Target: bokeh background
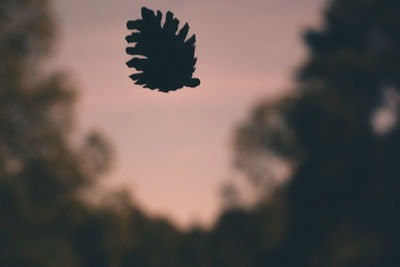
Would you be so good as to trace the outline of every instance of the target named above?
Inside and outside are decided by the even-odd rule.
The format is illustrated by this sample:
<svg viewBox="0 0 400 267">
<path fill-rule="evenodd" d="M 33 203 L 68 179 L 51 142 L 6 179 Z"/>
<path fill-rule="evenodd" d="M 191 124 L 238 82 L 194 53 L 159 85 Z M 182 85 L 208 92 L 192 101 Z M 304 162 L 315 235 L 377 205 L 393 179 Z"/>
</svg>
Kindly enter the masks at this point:
<svg viewBox="0 0 400 267">
<path fill-rule="evenodd" d="M 292 1 L 217 1 L 102 1 L 55 0 L 52 5 L 57 15 L 59 30 L 56 52 L 51 63 L 70 71 L 80 88 L 77 108 L 79 125 L 82 132 L 98 127 L 112 140 L 116 153 L 116 159 L 106 187 L 123 186 L 132 190 L 136 199 L 150 212 L 167 216 L 184 227 L 194 223 L 210 225 L 220 209 L 220 188 L 222 183 L 236 174 L 232 173 L 232 133 L 237 124 L 244 119 L 250 108 L 262 98 L 276 98 L 290 89 L 294 69 L 304 59 L 306 51 L 299 37 L 306 27 L 320 25 L 320 14 L 327 1 L 322 0 Z M 197 40 L 196 54 L 198 61 L 196 75 L 202 79 L 201 87 L 168 94 L 147 91 L 133 84 L 129 77 L 132 71 L 124 64 L 130 58 L 124 52 L 127 45 L 124 38 L 129 33 L 125 25 L 128 20 L 142 17 L 140 11 L 142 6 L 164 12 L 171 10 L 183 24 L 189 22 L 191 34 L 196 34 Z"/>
<path fill-rule="evenodd" d="M 398 207 L 400 186 L 399 148 L 400 28 L 398 21 L 400 3 L 395 0 L 222 1 L 215 3 L 208 1 L 118 1 L 2 0 L 0 4 L 0 266 L 12 267 L 61 266 L 142 266 L 146 267 L 215 266 L 221 267 L 264 266 L 400 266 L 398 254 L 400 216 Z M 188 21 L 197 38 L 197 75 L 203 82 L 198 88 L 187 88 L 167 94 L 143 89 L 132 83 L 125 53 L 126 20 L 140 18 L 141 6 L 163 11 L 172 10 L 182 23 Z"/>
</svg>

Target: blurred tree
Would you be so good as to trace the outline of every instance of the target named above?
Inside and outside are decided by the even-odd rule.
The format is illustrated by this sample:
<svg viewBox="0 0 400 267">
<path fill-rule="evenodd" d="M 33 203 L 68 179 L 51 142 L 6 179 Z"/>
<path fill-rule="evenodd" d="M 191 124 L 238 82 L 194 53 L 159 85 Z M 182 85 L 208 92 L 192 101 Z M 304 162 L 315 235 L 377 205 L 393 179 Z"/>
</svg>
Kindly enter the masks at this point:
<svg viewBox="0 0 400 267">
<path fill-rule="evenodd" d="M 76 256 L 70 235 L 81 219 L 85 208 L 79 199 L 80 190 L 92 183 L 97 173 L 88 171 L 87 165 L 93 165 L 97 158 L 80 153 L 70 145 L 69 137 L 72 127 L 71 110 L 75 94 L 64 73 L 54 73 L 48 74 L 43 71 L 42 63 L 50 51 L 54 38 L 55 29 L 48 5 L 48 0 L 5 0 L 0 2 L 0 150 L 0 266 L 78 266 L 79 260 Z M 88 139 L 91 150 L 108 151 L 107 144 L 99 141 L 93 142 L 93 137 Z"/>
<path fill-rule="evenodd" d="M 48 0 L 1 0 L 0 5 L 0 266 L 13 267 L 45 267 L 64 266 L 69 267 L 80 266 L 84 267 L 119 266 L 169 266 L 174 267 L 185 266 L 180 264 L 180 251 L 182 234 L 166 221 L 146 217 L 133 203 L 126 192 L 112 194 L 107 201 L 102 202 L 98 205 L 86 202 L 83 194 L 93 186 L 97 178 L 108 169 L 111 157 L 111 150 L 106 140 L 98 133 L 88 134 L 82 147 L 78 147 L 69 139 L 73 129 L 72 111 L 75 93 L 65 74 L 60 72 L 48 73 L 44 71 L 43 62 L 51 50 L 55 34 L 54 24 Z"/>
<path fill-rule="evenodd" d="M 272 155 L 290 164 L 292 175 L 286 190 L 288 217 L 285 245 L 280 249 L 280 264 L 274 266 L 400 266 L 396 252 L 399 236 L 400 215 L 395 203 L 399 203 L 399 152 L 400 129 L 397 118 L 398 112 L 399 69 L 400 55 L 400 27 L 397 18 L 400 8 L 400 2 L 392 0 L 333 0 L 326 11 L 324 24 L 321 29 L 308 31 L 304 36 L 310 52 L 310 58 L 299 71 L 299 87 L 295 97 L 290 97 L 277 103 L 267 103 L 258 107 L 249 121 L 239 130 L 236 141 L 239 159 L 251 159 L 241 161 L 239 166 L 253 179 L 269 172 L 263 171 L 254 174 L 255 169 L 272 168 L 259 159 L 266 155 Z M 380 121 L 388 120 L 388 115 L 391 122 L 388 127 L 379 127 Z"/>
</svg>

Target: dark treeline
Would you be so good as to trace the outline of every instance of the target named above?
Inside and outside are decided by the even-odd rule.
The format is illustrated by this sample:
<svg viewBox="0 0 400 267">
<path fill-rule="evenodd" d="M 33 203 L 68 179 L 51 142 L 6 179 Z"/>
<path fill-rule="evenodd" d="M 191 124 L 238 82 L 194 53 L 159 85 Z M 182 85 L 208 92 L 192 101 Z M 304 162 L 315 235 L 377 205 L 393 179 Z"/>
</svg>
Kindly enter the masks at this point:
<svg viewBox="0 0 400 267">
<path fill-rule="evenodd" d="M 303 38 L 309 50 L 309 58 L 297 72 L 297 86 L 293 94 L 274 102 L 260 103 L 236 133 L 235 146 L 237 163 L 258 191 L 265 180 L 274 180 L 271 163 L 278 160 L 290 169 L 289 182 L 268 187 L 252 208 L 231 207 L 221 214 L 213 228 L 206 230 L 198 228 L 183 232 L 162 219 L 149 218 L 122 193 L 99 205 L 90 204 L 82 197 L 107 170 L 110 159 L 110 148 L 100 134 L 94 133 L 86 136 L 80 147 L 71 143 L 70 136 L 73 126 L 72 110 L 75 93 L 64 73 L 45 73 L 40 67 L 51 49 L 55 31 L 52 15 L 46 0 L 0 0 L 0 266 L 11 267 L 91 267 L 125 266 L 164 267 L 197 266 L 201 267 L 316 266 L 400 266 L 398 254 L 400 216 L 398 205 L 400 201 L 400 128 L 398 123 L 400 76 L 400 24 L 398 20 L 400 5 L 399 0 L 332 0 L 324 14 L 324 23 L 320 29 L 307 31 Z"/>
</svg>

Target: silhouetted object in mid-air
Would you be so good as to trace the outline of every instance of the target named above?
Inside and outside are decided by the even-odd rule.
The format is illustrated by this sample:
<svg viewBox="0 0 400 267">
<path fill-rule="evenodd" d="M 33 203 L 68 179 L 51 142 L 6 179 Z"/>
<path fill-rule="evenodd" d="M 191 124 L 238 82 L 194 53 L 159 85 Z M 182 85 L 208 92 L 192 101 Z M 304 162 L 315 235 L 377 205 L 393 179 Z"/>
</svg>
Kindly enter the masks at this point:
<svg viewBox="0 0 400 267">
<path fill-rule="evenodd" d="M 134 30 L 134 32 L 126 37 L 127 43 L 136 43 L 135 47 L 127 47 L 126 53 L 136 56 L 127 62 L 128 67 L 133 68 L 141 72 L 130 75 L 130 78 L 135 81 L 135 84 L 141 85 L 145 88 L 154 89 L 164 92 L 174 91 L 185 86 L 191 87 L 195 87 L 200 84 L 200 80 L 192 77 L 197 59 L 194 57 L 195 45 L 195 34 L 185 41 L 189 28 L 187 22 L 182 29 L 177 33 L 179 20 L 173 17 L 173 13 L 167 11 L 165 23 L 161 26 L 162 13 L 158 10 L 156 16 L 152 10 L 142 7 L 142 19 L 128 21 L 127 26 L 128 30 Z"/>
</svg>

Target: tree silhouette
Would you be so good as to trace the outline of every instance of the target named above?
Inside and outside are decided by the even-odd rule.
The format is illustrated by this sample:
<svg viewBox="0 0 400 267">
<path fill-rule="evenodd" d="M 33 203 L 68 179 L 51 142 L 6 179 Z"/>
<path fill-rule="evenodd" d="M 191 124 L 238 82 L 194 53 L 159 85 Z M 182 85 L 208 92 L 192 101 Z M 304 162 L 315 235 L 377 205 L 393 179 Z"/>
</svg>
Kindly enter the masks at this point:
<svg viewBox="0 0 400 267">
<path fill-rule="evenodd" d="M 93 183 L 99 174 L 90 167 L 96 162 L 104 164 L 108 155 L 102 153 L 103 157 L 94 158 L 85 152 L 108 151 L 106 143 L 99 135 L 91 135 L 83 150 L 73 148 L 69 139 L 73 124 L 71 114 L 75 91 L 68 81 L 65 74 L 58 72 L 47 74 L 42 69 L 42 63 L 51 48 L 55 31 L 47 2 L 34 0 L 29 1 L 15 0 L 0 2 L 0 78 L 0 226 L 0 266 L 77 266 L 78 260 L 75 255 L 73 242 L 70 237 L 86 207 L 79 200 L 79 192 Z M 98 142 L 91 142 L 93 138 Z"/>
<path fill-rule="evenodd" d="M 130 266 L 138 264 L 145 266 L 179 266 L 176 254 L 180 233 L 167 222 L 148 218 L 132 204 L 126 194 L 115 194 L 97 206 L 85 201 L 84 194 L 108 168 L 110 157 L 110 148 L 105 139 L 98 134 L 91 134 L 85 137 L 82 148 L 71 143 L 70 137 L 73 127 L 72 108 L 76 93 L 65 74 L 60 72 L 48 73 L 43 70 L 42 63 L 52 46 L 56 31 L 47 0 L 11 0 L 0 2 L 0 189 L 0 266 L 14 267 L 73 267 Z"/>
<path fill-rule="evenodd" d="M 292 164 L 292 176 L 288 185 L 279 191 L 285 191 L 288 215 L 288 227 L 283 244 L 276 256 L 279 260 L 277 266 L 399 266 L 399 259 L 395 252 L 399 241 L 398 228 L 400 217 L 395 204 L 400 201 L 397 191 L 400 187 L 398 162 L 399 126 L 397 118 L 398 112 L 396 101 L 388 102 L 388 93 L 395 100 L 398 96 L 399 85 L 400 33 L 397 18 L 400 8 L 399 1 L 387 0 L 380 1 L 346 0 L 333 0 L 327 10 L 322 28 L 317 30 L 310 30 L 304 35 L 311 56 L 298 73 L 299 86 L 295 95 L 276 103 L 267 103 L 260 105 L 249 122 L 242 127 L 237 138 L 240 158 L 262 154 L 268 152 Z M 380 131 L 376 131 L 379 121 L 376 117 L 379 110 L 385 110 L 382 116 L 391 116 L 395 119 L 391 125 Z M 257 162 L 240 166 L 250 173 Z M 273 115 L 278 118 L 274 123 L 265 119 Z"/>
</svg>

